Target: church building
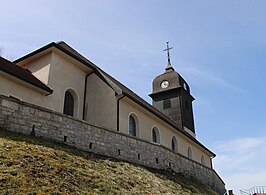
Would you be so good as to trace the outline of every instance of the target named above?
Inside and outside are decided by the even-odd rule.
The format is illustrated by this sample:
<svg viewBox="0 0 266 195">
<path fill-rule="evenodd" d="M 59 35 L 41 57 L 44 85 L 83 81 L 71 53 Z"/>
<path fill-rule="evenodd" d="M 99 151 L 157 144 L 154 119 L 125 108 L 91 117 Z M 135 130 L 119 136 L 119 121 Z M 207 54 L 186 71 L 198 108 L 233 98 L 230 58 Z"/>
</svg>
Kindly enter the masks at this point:
<svg viewBox="0 0 266 195">
<path fill-rule="evenodd" d="M 152 99 L 152 105 L 148 103 L 135 93 L 90 61 L 76 51 L 64 42 L 52 42 L 12 62 L 0 57 L 0 94 L 11 98 L 15 98 L 56 112 L 65 114 L 88 123 L 102 127 L 112 131 L 118 132 L 167 148 L 175 153 L 183 156 L 190 160 L 210 169 L 212 169 L 212 160 L 216 155 L 196 139 L 196 134 L 193 116 L 193 110 L 192 103 L 194 99 L 188 84 L 174 68 L 171 64 L 169 53 L 170 49 L 167 42 L 168 62 L 165 69 L 162 68 L 162 74 L 156 76 L 152 83 L 152 93 L 149 95 Z"/>
</svg>

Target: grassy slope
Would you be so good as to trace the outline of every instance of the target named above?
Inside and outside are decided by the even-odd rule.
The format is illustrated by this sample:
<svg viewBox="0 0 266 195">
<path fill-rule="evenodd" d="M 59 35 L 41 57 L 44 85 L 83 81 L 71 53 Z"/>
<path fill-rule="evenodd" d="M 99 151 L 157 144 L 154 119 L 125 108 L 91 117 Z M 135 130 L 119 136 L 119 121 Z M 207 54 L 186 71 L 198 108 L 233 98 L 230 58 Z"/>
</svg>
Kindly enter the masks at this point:
<svg viewBox="0 0 266 195">
<path fill-rule="evenodd" d="M 58 194 L 180 194 L 184 195 L 199 194 L 216 194 L 216 193 L 194 181 L 188 180 L 179 175 L 150 169 L 120 161 L 115 160 L 96 155 L 86 153 L 65 145 L 56 143 L 50 141 L 7 132 L 0 130 L 0 194 L 14 194 L 18 193 L 39 194 L 45 194 L 49 193 Z"/>
</svg>

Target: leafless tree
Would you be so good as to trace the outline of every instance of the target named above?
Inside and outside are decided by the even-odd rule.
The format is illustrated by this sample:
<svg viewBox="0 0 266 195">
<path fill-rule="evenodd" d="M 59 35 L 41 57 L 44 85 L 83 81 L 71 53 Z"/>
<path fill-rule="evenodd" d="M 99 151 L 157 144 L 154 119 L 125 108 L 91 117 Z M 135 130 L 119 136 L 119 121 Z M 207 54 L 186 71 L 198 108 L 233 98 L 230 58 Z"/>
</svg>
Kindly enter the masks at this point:
<svg viewBox="0 0 266 195">
<path fill-rule="evenodd" d="M 12 54 L 7 54 L 5 53 L 3 48 L 1 46 L 0 48 L 0 57 L 2 57 L 10 61 L 14 61 L 16 58 L 16 56 Z"/>
</svg>

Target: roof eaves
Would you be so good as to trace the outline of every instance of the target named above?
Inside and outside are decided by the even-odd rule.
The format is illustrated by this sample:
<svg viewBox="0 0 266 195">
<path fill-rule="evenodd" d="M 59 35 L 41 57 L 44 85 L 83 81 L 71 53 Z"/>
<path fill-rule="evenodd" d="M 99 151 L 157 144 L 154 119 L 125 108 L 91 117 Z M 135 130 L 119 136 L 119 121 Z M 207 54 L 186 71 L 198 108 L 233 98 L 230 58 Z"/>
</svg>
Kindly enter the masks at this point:
<svg viewBox="0 0 266 195">
<path fill-rule="evenodd" d="M 57 44 L 55 42 L 51 42 L 51 43 L 40 48 L 20 58 L 12 62 L 14 63 L 18 63 L 26 59 L 39 53 L 47 49 L 53 47 L 51 46 L 56 46 Z"/>
<path fill-rule="evenodd" d="M 123 93 L 122 89 L 115 84 L 112 80 L 107 77 L 105 73 L 104 73 L 99 69 L 98 71 L 101 75 L 106 81 L 109 85 L 116 93 L 118 95 L 122 94 Z"/>
<path fill-rule="evenodd" d="M 94 64 L 88 60 L 86 61 L 82 59 L 73 53 L 66 49 L 60 45 L 59 46 L 60 41 L 59 43 L 51 42 L 51 43 L 44 46 L 24 56 L 12 62 L 14 63 L 18 63 L 26 59 L 35 55 L 52 47 L 54 47 L 58 49 L 72 57 L 83 64 L 93 69 L 94 70 L 96 70 L 96 68 Z"/>
<path fill-rule="evenodd" d="M 75 51 L 74 49 L 69 46 L 66 43 L 66 45 L 71 48 L 68 49 L 64 48 L 64 47 L 60 45 L 65 42 L 61 41 L 56 43 L 55 42 L 51 42 L 51 43 L 44 46 L 22 57 L 14 61 L 13 63 L 18 63 L 39 53 L 48 49 L 52 47 L 54 47 L 65 53 L 81 63 L 89 67 L 102 79 L 111 87 L 114 89 L 117 94 L 123 93 L 122 92 L 122 90 L 111 81 L 105 74 L 108 74 L 106 73 L 105 73 L 93 63 L 85 58 L 83 59 L 72 51 L 69 50 L 70 49 Z"/>
<path fill-rule="evenodd" d="M 176 86 L 178 87 L 172 88 L 166 91 L 168 91 L 173 91 L 178 90 L 178 91 L 182 90 L 186 90 L 182 87 L 180 86 Z M 155 95 L 162 94 L 165 92 L 165 91 L 160 91 L 153 93 L 149 94 L 149 95 L 152 99 Z M 189 97 L 193 100 L 192 101 L 196 99 L 189 93 L 188 92 Z"/>
<path fill-rule="evenodd" d="M 53 90 L 33 75 L 32 74 L 29 70 L 25 69 L 23 69 L 15 64 L 3 58 L 0 60 L 3 60 L 3 64 L 7 64 L 5 66 L 8 67 L 13 67 L 10 71 L 10 68 L 4 68 L 4 66 L 1 66 L 0 65 L 0 70 L 6 73 L 7 74 L 12 76 L 29 84 L 33 85 L 33 86 L 38 88 L 44 91 L 46 91 L 46 95 L 52 94 L 53 92 Z M 15 74 L 15 71 L 16 69 L 22 73 L 23 73 L 23 75 L 19 74 Z"/>
<path fill-rule="evenodd" d="M 95 64 L 88 60 L 87 59 L 85 60 L 78 56 L 72 52 L 66 49 L 60 45 L 55 43 L 54 47 L 55 46 L 58 49 L 62 51 L 75 59 L 85 65 L 89 67 L 90 68 L 91 68 L 95 71 L 97 70 L 97 66 Z"/>
<path fill-rule="evenodd" d="M 20 77 L 16 75 L 1 69 L 0 67 L 0 70 L 6 73 L 6 74 L 11 76 L 17 79 L 27 83 L 34 87 L 40 89 L 38 90 L 44 91 L 42 92 L 46 95 L 49 95 L 53 93 L 53 91 L 50 87 L 46 86 L 47 87 L 43 86 L 37 85 L 33 83 L 22 77 Z"/>
</svg>

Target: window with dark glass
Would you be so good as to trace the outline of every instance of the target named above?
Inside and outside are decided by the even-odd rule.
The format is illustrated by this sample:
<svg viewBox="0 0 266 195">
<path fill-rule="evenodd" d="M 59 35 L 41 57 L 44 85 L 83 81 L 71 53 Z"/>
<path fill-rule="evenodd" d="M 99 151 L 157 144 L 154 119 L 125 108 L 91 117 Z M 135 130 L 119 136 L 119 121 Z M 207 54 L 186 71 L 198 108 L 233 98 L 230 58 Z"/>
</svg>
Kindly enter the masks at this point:
<svg viewBox="0 0 266 195">
<path fill-rule="evenodd" d="M 205 160 L 203 154 L 201 157 L 201 164 L 204 165 L 205 165 Z"/>
<path fill-rule="evenodd" d="M 167 99 L 163 100 L 163 109 L 171 108 L 171 100 L 170 99 Z"/>
<path fill-rule="evenodd" d="M 190 147 L 188 147 L 188 158 L 191 159 L 192 159 L 192 151 Z"/>
<path fill-rule="evenodd" d="M 136 136 L 136 124 L 135 120 L 131 115 L 129 118 L 129 135 L 134 136 Z"/>
<path fill-rule="evenodd" d="M 157 138 L 156 133 L 154 129 L 152 129 L 152 141 L 156 143 L 157 143 Z"/>
<path fill-rule="evenodd" d="M 74 115 L 74 99 L 71 93 L 67 91 L 65 93 L 64 106 L 63 113 L 67 115 L 72 116 Z"/>
<path fill-rule="evenodd" d="M 152 142 L 156 143 L 160 143 L 160 137 L 158 129 L 155 127 L 152 129 Z"/>
<path fill-rule="evenodd" d="M 171 146 L 172 146 L 172 150 L 175 151 L 177 151 L 177 142 L 175 136 L 173 136 Z"/>
</svg>

